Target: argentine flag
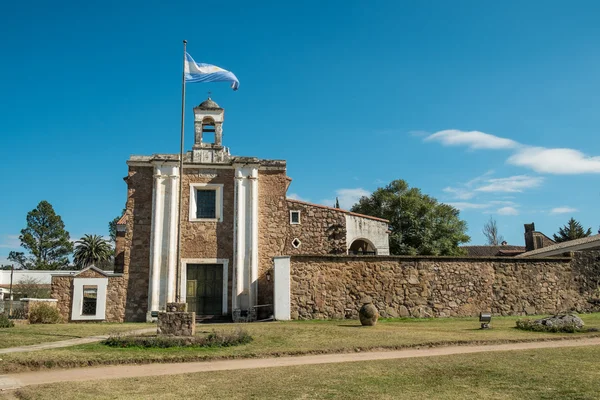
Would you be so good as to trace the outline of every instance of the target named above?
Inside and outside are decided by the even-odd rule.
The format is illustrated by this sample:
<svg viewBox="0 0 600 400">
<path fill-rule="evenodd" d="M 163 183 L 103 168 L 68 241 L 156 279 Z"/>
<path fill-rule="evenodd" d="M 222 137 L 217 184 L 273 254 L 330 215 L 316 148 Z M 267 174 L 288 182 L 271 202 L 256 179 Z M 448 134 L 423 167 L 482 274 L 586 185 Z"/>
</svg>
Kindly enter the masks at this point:
<svg viewBox="0 0 600 400">
<path fill-rule="evenodd" d="M 186 51 L 185 56 L 185 67 L 184 65 L 185 82 L 218 82 L 222 81 L 231 82 L 231 86 L 233 90 L 237 90 L 239 87 L 239 82 L 236 76 L 231 72 L 214 65 L 200 63 L 196 63 L 190 55 Z"/>
</svg>

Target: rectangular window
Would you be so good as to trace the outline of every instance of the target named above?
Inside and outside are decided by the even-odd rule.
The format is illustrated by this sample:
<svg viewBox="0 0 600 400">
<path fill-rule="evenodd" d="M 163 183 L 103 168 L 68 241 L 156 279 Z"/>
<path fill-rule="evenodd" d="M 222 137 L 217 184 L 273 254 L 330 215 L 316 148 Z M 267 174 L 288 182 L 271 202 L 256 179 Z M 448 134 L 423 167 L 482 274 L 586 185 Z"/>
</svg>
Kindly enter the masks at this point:
<svg viewBox="0 0 600 400">
<path fill-rule="evenodd" d="M 98 290 L 97 286 L 89 286 L 83 285 L 83 296 L 82 311 L 82 315 L 92 316 L 96 315 L 97 303 L 97 294 Z"/>
<path fill-rule="evenodd" d="M 290 224 L 300 224 L 300 211 L 290 211 Z"/>
<path fill-rule="evenodd" d="M 209 190 L 201 189 L 197 191 L 196 202 L 197 206 L 196 213 L 196 218 L 201 219 L 212 219 L 216 218 L 216 190 Z"/>
</svg>

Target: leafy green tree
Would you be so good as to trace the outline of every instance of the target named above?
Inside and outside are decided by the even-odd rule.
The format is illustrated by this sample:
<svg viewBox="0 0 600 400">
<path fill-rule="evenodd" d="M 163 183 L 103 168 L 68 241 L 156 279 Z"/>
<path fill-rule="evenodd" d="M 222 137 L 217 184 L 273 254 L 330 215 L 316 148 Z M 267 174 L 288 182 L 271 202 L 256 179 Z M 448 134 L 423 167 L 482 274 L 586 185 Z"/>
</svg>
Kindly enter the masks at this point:
<svg viewBox="0 0 600 400">
<path fill-rule="evenodd" d="M 63 222 L 60 216 L 56 214 L 51 204 L 46 201 L 41 201 L 36 208 L 27 214 L 27 227 L 21 231 L 20 239 L 22 247 L 26 249 L 31 254 L 24 261 L 29 269 L 42 269 L 46 270 L 59 269 L 67 267 L 69 262 L 68 257 L 73 249 L 73 245 L 70 240 L 69 234 L 66 230 Z"/>
<path fill-rule="evenodd" d="M 109 243 L 100 236 L 98 235 L 86 235 L 79 240 L 75 242 L 74 261 L 79 268 L 84 268 L 93 265 L 97 265 L 109 261 L 113 254 L 113 250 Z"/>
<path fill-rule="evenodd" d="M 592 232 L 591 227 L 584 231 L 584 229 L 580 222 L 571 217 L 567 224 L 559 229 L 558 233 L 553 235 L 554 241 L 558 243 L 590 236 Z"/>
<path fill-rule="evenodd" d="M 471 238 L 466 234 L 467 228 L 467 223 L 459 218 L 459 211 L 450 205 L 440 203 L 435 199 L 427 195 L 422 194 L 418 188 L 410 188 L 407 182 L 403 180 L 395 180 L 383 188 L 379 188 L 369 197 L 362 197 L 359 202 L 352 207 L 351 211 L 390 220 L 391 233 L 389 237 L 390 253 L 397 255 L 461 255 L 465 252 L 459 248 L 459 244 L 468 242 Z"/>
</svg>

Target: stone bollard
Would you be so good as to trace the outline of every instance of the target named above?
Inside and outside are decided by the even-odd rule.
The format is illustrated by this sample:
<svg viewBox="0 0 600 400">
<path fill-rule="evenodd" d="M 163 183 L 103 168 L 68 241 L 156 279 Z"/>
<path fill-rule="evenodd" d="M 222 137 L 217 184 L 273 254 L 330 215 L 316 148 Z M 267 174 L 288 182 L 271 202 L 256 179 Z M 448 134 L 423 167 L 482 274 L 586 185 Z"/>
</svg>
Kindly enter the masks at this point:
<svg viewBox="0 0 600 400">
<path fill-rule="evenodd" d="M 167 303 L 167 312 L 158 312 L 157 328 L 158 334 L 177 336 L 195 336 L 195 312 L 186 312 L 187 308 L 187 303 Z"/>
<path fill-rule="evenodd" d="M 359 317 L 360 321 L 363 326 L 372 326 L 376 325 L 379 315 L 377 308 L 371 303 L 365 303 L 361 308 L 359 312 Z"/>
</svg>

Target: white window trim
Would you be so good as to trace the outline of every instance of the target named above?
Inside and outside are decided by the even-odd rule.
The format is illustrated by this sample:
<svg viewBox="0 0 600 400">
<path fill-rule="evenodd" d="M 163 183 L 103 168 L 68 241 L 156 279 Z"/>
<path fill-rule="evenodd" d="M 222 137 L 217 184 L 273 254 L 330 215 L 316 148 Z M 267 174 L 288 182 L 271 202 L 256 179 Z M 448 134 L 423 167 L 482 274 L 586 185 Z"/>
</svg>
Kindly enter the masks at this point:
<svg viewBox="0 0 600 400">
<path fill-rule="evenodd" d="M 73 280 L 73 299 L 71 320 L 104 320 L 106 312 L 106 304 L 107 294 L 108 278 L 79 278 L 75 277 Z M 83 286 L 97 286 L 97 306 L 95 315 L 82 315 L 83 301 Z"/>
<path fill-rule="evenodd" d="M 290 224 L 296 225 L 301 224 L 301 211 L 299 210 L 290 210 Z M 298 222 L 293 222 L 292 218 L 292 214 L 294 213 L 298 213 Z"/>
<path fill-rule="evenodd" d="M 189 218 L 189 222 L 222 222 L 223 218 L 223 184 L 192 183 L 190 185 Z M 216 213 L 216 218 L 196 218 L 197 198 L 197 190 L 216 190 L 215 200 L 216 198 L 216 205 L 215 209 Z"/>
<path fill-rule="evenodd" d="M 296 238 L 294 238 L 291 243 L 294 248 L 297 249 L 301 246 L 302 243 L 300 239 Z M 299 245 L 295 245 L 294 242 L 296 242 L 297 240 L 298 244 Z"/>
<path fill-rule="evenodd" d="M 228 309 L 228 282 L 229 284 L 228 271 L 229 259 L 203 258 L 193 258 L 189 259 L 181 259 L 182 270 L 180 276 L 180 296 L 181 302 L 185 303 L 187 300 L 187 264 L 222 264 L 223 268 L 223 280 L 222 313 L 223 315 L 227 315 Z"/>
</svg>

